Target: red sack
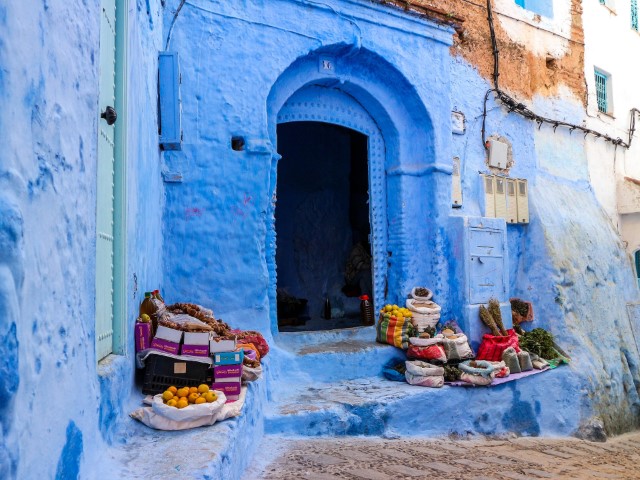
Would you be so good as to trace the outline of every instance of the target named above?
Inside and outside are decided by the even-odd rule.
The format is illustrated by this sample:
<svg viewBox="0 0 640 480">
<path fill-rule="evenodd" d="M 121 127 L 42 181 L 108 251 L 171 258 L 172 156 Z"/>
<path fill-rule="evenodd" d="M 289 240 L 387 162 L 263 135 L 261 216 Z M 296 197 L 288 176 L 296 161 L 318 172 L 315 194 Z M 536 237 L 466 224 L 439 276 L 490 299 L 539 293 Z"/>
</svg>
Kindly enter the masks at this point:
<svg viewBox="0 0 640 480">
<path fill-rule="evenodd" d="M 519 344 L 517 335 L 513 329 L 507 330 L 508 336 L 496 336 L 489 334 L 484 334 L 476 358 L 478 360 L 497 361 L 501 361 L 503 352 L 509 347 L 513 347 L 517 353 L 521 351 Z"/>
<path fill-rule="evenodd" d="M 244 331 L 234 330 L 230 333 L 237 336 L 237 342 L 246 344 L 250 343 L 254 345 L 259 353 L 261 358 L 266 356 L 269 351 L 269 347 L 266 341 L 263 336 L 259 332 L 255 331 Z"/>
<path fill-rule="evenodd" d="M 433 344 L 435 345 L 424 346 L 410 345 L 407 351 L 407 357 L 410 359 L 427 360 L 433 363 L 446 363 L 447 359 L 444 348 L 441 344 Z"/>
</svg>

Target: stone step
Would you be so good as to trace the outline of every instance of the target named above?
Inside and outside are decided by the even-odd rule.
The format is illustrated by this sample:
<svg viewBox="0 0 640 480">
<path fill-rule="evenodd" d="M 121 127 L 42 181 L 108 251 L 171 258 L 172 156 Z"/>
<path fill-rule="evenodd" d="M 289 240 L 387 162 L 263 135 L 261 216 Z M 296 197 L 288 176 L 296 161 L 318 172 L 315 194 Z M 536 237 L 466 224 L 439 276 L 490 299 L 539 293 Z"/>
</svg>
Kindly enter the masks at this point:
<svg viewBox="0 0 640 480">
<path fill-rule="evenodd" d="M 410 436 L 466 435 L 471 432 L 488 435 L 496 435 L 512 432 L 527 436 L 565 436 L 573 434 L 572 427 L 579 423 L 580 409 L 578 389 L 580 385 L 569 366 L 556 369 L 493 387 L 457 387 L 445 386 L 439 389 L 412 386 L 402 382 L 392 382 L 380 377 L 363 378 L 322 383 L 290 385 L 274 384 L 273 389 L 282 389 L 268 406 L 265 418 L 265 430 L 266 434 L 315 436 L 373 435 L 389 437 Z"/>
<path fill-rule="evenodd" d="M 374 327 L 361 327 L 359 328 L 313 332 L 279 333 L 277 340 L 277 345 L 280 350 L 278 365 L 271 368 L 277 371 L 298 371 L 303 377 L 301 381 L 315 384 L 319 382 L 334 382 L 338 380 L 350 380 L 358 378 L 374 377 L 381 373 L 383 365 L 393 358 L 405 358 L 404 353 L 399 349 L 388 345 L 376 343 Z M 289 381 L 280 374 L 279 379 L 285 382 Z M 275 379 L 276 384 L 280 380 Z"/>
</svg>

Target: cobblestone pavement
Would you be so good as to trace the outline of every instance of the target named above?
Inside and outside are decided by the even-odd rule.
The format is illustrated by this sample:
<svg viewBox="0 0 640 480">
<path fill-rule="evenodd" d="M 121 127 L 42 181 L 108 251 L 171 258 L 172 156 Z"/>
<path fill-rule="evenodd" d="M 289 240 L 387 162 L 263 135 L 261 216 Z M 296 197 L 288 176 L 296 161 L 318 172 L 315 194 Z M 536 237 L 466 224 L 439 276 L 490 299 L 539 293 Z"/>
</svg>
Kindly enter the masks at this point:
<svg viewBox="0 0 640 480">
<path fill-rule="evenodd" d="M 269 436 L 257 456 L 264 452 L 263 464 L 250 467 L 243 478 L 272 480 L 293 479 L 326 480 L 340 479 L 369 480 L 406 479 L 479 480 L 488 479 L 511 480 L 562 479 L 640 479 L 640 431 L 613 438 L 604 443 L 594 443 L 571 438 L 560 439 L 518 438 L 503 440 L 400 439 L 394 440 L 366 437 L 307 439 L 284 439 Z M 271 450 L 272 460 L 266 459 L 266 450 Z"/>
</svg>

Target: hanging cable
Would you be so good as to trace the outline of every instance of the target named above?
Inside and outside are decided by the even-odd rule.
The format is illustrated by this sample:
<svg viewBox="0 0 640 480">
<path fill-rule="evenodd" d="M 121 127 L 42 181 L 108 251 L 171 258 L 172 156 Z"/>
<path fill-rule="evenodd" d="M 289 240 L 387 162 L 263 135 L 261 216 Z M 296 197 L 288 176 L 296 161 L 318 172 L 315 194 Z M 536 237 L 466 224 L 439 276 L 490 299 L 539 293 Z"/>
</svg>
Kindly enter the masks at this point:
<svg viewBox="0 0 640 480">
<path fill-rule="evenodd" d="M 181 2 L 178 7 L 175 13 L 168 31 L 166 43 L 165 47 L 165 51 L 167 51 L 170 43 L 171 36 L 172 30 L 179 14 L 184 5 L 186 1 L 187 0 L 181 0 Z"/>
<path fill-rule="evenodd" d="M 608 135 L 586 127 L 559 120 L 548 118 L 537 114 L 524 105 L 523 103 L 519 102 L 499 88 L 499 55 L 493 19 L 491 0 L 487 0 L 487 18 L 490 32 L 494 63 L 493 76 L 493 82 L 494 88 L 487 91 L 484 98 L 482 130 L 482 143 L 485 149 L 488 148 L 486 144 L 486 116 L 488 99 L 491 93 L 494 92 L 497 100 L 507 107 L 509 112 L 514 112 L 526 118 L 537 122 L 539 128 L 544 124 L 548 124 L 552 125 L 555 132 L 558 127 L 568 128 L 571 134 L 575 129 L 581 131 L 585 136 L 592 135 L 611 143 L 616 147 L 621 146 L 627 149 L 630 148 L 635 129 L 635 125 L 636 115 L 640 115 L 640 110 L 635 108 L 631 109 L 630 114 L 629 138 L 626 142 L 620 138 L 614 138 Z"/>
</svg>

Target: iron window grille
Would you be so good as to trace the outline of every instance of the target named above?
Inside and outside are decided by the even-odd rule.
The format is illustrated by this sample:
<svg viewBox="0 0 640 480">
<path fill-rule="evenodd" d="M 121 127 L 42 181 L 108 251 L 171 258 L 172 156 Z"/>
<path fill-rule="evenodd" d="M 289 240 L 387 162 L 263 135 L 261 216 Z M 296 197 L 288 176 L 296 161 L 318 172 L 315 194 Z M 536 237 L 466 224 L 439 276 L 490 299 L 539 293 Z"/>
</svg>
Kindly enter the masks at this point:
<svg viewBox="0 0 640 480">
<path fill-rule="evenodd" d="M 608 93 L 609 85 L 609 77 L 605 74 L 596 70 L 595 73 L 595 79 L 597 99 L 598 109 L 601 112 L 606 113 L 610 113 L 609 104 L 609 97 Z"/>
</svg>

